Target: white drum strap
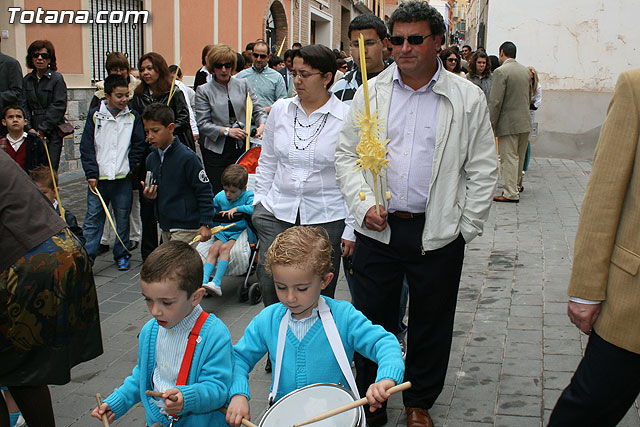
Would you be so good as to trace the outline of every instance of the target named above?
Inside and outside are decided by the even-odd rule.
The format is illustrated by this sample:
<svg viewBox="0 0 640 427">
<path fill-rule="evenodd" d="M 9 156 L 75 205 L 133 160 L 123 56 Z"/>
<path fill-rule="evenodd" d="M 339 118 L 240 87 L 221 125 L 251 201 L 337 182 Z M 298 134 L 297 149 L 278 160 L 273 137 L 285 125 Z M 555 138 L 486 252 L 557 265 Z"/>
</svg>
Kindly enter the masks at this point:
<svg viewBox="0 0 640 427">
<path fill-rule="evenodd" d="M 286 341 L 286 337 L 289 321 L 291 317 L 291 312 L 288 308 L 280 323 L 278 336 L 276 356 L 274 370 L 274 378 L 272 386 L 272 390 L 269 395 L 269 404 L 274 404 L 278 389 L 282 363 L 284 348 Z"/>
<path fill-rule="evenodd" d="M 321 295 L 318 302 L 319 314 L 327 337 L 340 368 L 348 383 L 350 388 L 356 399 L 360 399 L 360 397 L 353 373 L 351 369 L 351 365 L 346 355 L 343 344 L 338 331 L 332 314 L 328 305 Z M 365 427 L 366 421 L 363 406 L 360 406 L 361 427 Z"/>
</svg>

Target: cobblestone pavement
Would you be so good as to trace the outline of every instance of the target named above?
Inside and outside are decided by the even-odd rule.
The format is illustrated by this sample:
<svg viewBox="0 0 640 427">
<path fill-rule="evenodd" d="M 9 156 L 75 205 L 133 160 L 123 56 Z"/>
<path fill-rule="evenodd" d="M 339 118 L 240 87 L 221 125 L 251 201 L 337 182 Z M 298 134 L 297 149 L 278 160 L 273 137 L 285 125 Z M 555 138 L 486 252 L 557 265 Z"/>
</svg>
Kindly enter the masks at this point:
<svg viewBox="0 0 640 427">
<path fill-rule="evenodd" d="M 569 321 L 566 315 L 566 292 L 580 207 L 591 166 L 590 162 L 538 158 L 533 160 L 524 181 L 525 191 L 519 204 L 494 204 L 483 235 L 468 245 L 462 275 L 451 356 L 445 387 L 431 413 L 437 426 L 539 426 L 545 423 L 561 391 L 568 383 L 588 340 Z M 104 355 L 73 368 L 71 381 L 68 385 L 51 387 L 58 427 L 100 425 L 88 415 L 95 405 L 95 393 L 99 392 L 106 397 L 131 371 L 137 356 L 137 333 L 150 316 L 140 293 L 137 276 L 141 261 L 137 250 L 129 272 L 118 272 L 110 254 L 100 256 L 95 263 L 96 283 L 101 309 Z M 240 338 L 246 326 L 262 307 L 237 302 L 236 293 L 242 278 L 232 277 L 223 280 L 223 297 L 206 299 L 202 306 L 221 318 L 229 328 L 234 342 Z M 81 173 L 71 172 L 61 177 L 63 204 L 83 220 L 87 188 Z M 270 379 L 260 363 L 251 376 L 252 418 L 257 421 L 265 410 Z M 388 426 L 406 426 L 406 421 L 400 396 L 393 396 L 390 402 Z M 143 426 L 145 422 L 142 407 L 136 407 L 114 425 Z M 637 401 L 620 425 L 625 427 L 640 426 L 639 410 Z M 349 299 L 346 282 L 340 279 L 336 298 Z"/>
</svg>

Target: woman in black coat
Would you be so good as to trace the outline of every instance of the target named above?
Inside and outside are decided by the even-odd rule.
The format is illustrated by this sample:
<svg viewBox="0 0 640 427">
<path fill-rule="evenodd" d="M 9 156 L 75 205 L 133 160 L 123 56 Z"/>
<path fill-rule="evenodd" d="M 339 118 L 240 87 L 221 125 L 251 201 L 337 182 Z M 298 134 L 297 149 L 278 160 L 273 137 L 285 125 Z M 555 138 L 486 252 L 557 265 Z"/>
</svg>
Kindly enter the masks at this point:
<svg viewBox="0 0 640 427">
<path fill-rule="evenodd" d="M 58 73 L 54 46 L 49 40 L 36 40 L 29 46 L 26 60 L 27 68 L 34 70 L 23 77 L 23 94 L 26 104 L 26 113 L 31 132 L 37 133 L 46 142 L 54 169 L 58 169 L 62 149 L 63 137 L 58 131 L 57 126 L 64 122 L 67 105 L 67 87 L 62 75 Z"/>
<path fill-rule="evenodd" d="M 159 53 L 149 52 L 142 56 L 138 62 L 141 82 L 136 89 L 133 97 L 129 103 L 129 107 L 142 115 L 145 108 L 149 105 L 156 102 L 167 105 L 173 77 L 164 58 Z M 146 165 L 143 161 L 137 175 L 136 184 L 139 190 L 140 211 L 142 226 L 142 233 L 140 247 L 143 260 L 158 246 L 158 236 L 156 220 L 152 201 L 143 196 L 139 183 L 145 180 L 146 172 Z M 184 94 L 179 89 L 175 88 L 175 92 L 168 105 L 174 111 L 175 134 L 183 144 L 195 151 L 195 143 L 190 125 L 189 112 Z M 144 156 L 145 160 L 150 152 L 150 148 L 147 144 L 147 151 Z"/>
</svg>

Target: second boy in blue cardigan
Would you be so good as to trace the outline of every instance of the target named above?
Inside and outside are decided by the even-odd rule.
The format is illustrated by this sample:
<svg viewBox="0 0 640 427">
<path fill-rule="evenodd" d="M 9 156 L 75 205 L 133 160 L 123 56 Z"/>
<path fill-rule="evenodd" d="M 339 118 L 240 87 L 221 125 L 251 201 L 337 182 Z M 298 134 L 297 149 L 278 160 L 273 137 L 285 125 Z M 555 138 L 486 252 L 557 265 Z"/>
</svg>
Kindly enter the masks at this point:
<svg viewBox="0 0 640 427">
<path fill-rule="evenodd" d="M 239 426 L 243 418 L 249 418 L 249 374 L 257 362 L 268 352 L 274 368 L 270 399 L 274 402 L 296 389 L 315 383 L 333 383 L 348 386 L 357 397 L 358 392 L 350 365 L 355 351 L 378 363 L 378 375 L 375 383 L 371 384 L 365 395 L 373 411 L 390 397 L 386 390 L 403 380 L 404 365 L 399 344 L 395 337 L 378 325 L 374 325 L 350 303 L 320 296 L 320 292 L 332 281 L 331 247 L 327 232 L 321 227 L 295 226 L 278 235 L 266 253 L 266 267 L 273 275 L 279 303 L 267 307 L 255 317 L 247 327 L 243 336 L 234 347 L 233 379 L 229 392 L 230 400 L 226 420 L 231 426 Z M 278 342 L 284 342 L 283 353 L 278 353 Z M 334 338 L 341 345 L 330 344 Z"/>
</svg>

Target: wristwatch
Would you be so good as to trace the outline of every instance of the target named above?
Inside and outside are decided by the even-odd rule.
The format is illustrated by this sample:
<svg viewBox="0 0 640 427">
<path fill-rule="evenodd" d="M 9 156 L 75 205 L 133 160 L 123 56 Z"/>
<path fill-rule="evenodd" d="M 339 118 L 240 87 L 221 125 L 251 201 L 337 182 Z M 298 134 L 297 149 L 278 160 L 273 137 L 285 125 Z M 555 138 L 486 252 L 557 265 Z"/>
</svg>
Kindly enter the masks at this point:
<svg viewBox="0 0 640 427">
<path fill-rule="evenodd" d="M 224 132 L 224 136 L 226 137 L 230 135 L 229 134 L 230 129 L 231 128 L 227 127 Z"/>
</svg>

